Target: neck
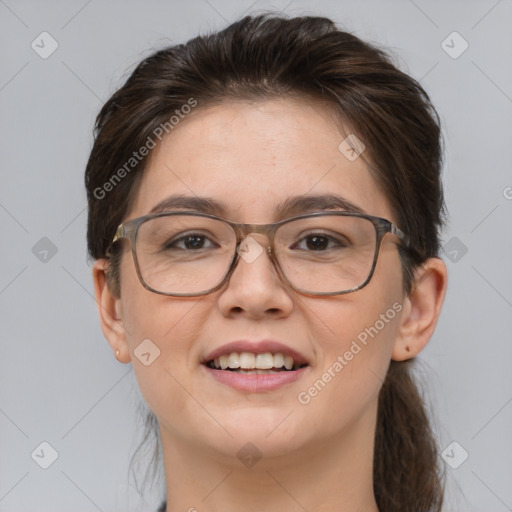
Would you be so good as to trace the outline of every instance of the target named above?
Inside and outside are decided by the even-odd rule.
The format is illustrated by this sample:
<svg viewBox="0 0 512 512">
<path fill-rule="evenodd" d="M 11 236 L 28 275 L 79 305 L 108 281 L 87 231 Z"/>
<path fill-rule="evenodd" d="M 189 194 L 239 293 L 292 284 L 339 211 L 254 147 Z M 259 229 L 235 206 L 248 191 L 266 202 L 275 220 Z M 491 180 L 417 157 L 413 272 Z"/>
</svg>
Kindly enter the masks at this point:
<svg viewBox="0 0 512 512">
<path fill-rule="evenodd" d="M 310 444 L 292 452 L 277 456 L 266 456 L 262 446 L 263 457 L 250 467 L 245 466 L 238 458 L 212 451 L 191 441 L 178 438 L 161 425 L 160 428 L 168 493 L 167 502 L 167 512 L 233 512 L 242 510 L 253 511 L 280 512 L 291 510 L 314 512 L 379 512 L 373 493 L 373 458 L 375 417 L 376 411 L 372 409 L 373 418 L 363 418 L 325 441 L 312 440 Z M 246 443 L 240 442 L 240 448 Z"/>
</svg>

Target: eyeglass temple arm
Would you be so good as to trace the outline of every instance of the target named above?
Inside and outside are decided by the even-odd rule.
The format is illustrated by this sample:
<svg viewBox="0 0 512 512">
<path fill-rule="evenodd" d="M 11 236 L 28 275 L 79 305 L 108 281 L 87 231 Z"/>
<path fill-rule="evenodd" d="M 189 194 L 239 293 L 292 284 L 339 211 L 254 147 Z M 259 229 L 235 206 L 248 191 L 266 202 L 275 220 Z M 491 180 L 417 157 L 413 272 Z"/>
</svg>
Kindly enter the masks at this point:
<svg viewBox="0 0 512 512">
<path fill-rule="evenodd" d="M 126 229 L 124 225 L 125 224 L 120 224 L 117 229 L 112 241 L 106 252 L 106 256 L 109 257 L 112 255 L 113 247 L 116 241 L 127 236 Z"/>
<path fill-rule="evenodd" d="M 395 225 L 391 223 L 390 226 L 390 233 L 397 236 L 402 242 L 403 243 L 405 247 L 409 248 L 410 246 L 410 237 L 407 235 L 402 231 Z"/>
<path fill-rule="evenodd" d="M 114 237 L 112 241 L 112 245 L 114 243 L 119 239 L 124 237 L 125 235 L 125 226 L 122 224 L 120 224 L 117 229 Z"/>
</svg>

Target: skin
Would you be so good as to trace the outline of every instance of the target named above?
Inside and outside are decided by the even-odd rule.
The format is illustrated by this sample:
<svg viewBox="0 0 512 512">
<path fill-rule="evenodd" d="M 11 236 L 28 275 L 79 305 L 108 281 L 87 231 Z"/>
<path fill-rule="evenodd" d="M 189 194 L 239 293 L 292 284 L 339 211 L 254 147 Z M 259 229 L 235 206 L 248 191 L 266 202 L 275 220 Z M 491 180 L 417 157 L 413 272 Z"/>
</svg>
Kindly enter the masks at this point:
<svg viewBox="0 0 512 512">
<path fill-rule="evenodd" d="M 203 297 L 179 298 L 154 294 L 141 286 L 128 248 L 121 263 L 121 297 L 114 297 L 105 282 L 105 259 L 95 262 L 93 274 L 103 333 L 122 363 L 131 362 L 143 396 L 159 420 L 168 492 L 168 511 L 245 511 L 377 512 L 372 486 L 373 441 L 379 392 L 391 359 L 404 360 L 416 356 L 426 345 L 436 325 L 446 289 L 446 267 L 440 259 L 429 259 L 417 273 L 417 283 L 409 297 L 404 295 L 396 237 L 388 234 L 384 239 L 372 282 L 357 292 L 339 296 L 309 297 L 296 293 L 282 283 L 265 253 L 250 264 L 241 260 L 225 287 Z M 173 193 L 213 197 L 226 204 L 229 220 L 248 223 L 274 223 L 273 207 L 289 196 L 333 192 L 344 196 L 367 213 L 394 221 L 390 206 L 360 157 L 351 163 L 337 148 L 344 137 L 323 106 L 283 99 L 254 102 L 227 102 L 199 110 L 181 122 L 153 152 L 126 220 L 147 214 L 156 203 Z M 276 339 L 299 350 L 311 362 L 307 374 L 296 382 L 269 393 L 246 393 L 223 385 L 201 371 L 200 361 L 209 351 L 234 339 Z M 396 302 L 402 305 L 402 310 L 307 404 L 298 403 L 297 394 L 308 389 L 350 346 L 359 333 L 373 324 Z M 135 348 L 148 337 L 162 352 L 150 366 L 144 366 L 134 355 Z M 243 465 L 236 454 L 248 441 L 254 444 L 263 456 L 251 469 Z M 265 239 L 253 237 L 265 245 Z"/>
</svg>

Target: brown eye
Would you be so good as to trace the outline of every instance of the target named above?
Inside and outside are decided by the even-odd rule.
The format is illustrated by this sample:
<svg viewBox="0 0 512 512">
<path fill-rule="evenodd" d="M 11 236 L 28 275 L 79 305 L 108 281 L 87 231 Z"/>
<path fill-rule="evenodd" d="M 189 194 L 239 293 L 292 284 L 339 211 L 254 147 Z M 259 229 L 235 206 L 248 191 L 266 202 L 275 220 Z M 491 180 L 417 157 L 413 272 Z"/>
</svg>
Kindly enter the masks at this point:
<svg viewBox="0 0 512 512">
<path fill-rule="evenodd" d="M 291 248 L 296 249 L 320 252 L 331 249 L 342 248 L 346 246 L 342 241 L 335 238 L 331 236 L 325 235 L 316 233 L 318 234 L 311 234 L 303 238 L 296 244 Z"/>
<path fill-rule="evenodd" d="M 184 236 L 179 237 L 167 242 L 164 246 L 164 250 L 169 250 L 174 249 L 191 251 L 210 248 L 217 247 L 217 245 L 212 243 L 205 235 L 192 233 Z"/>
</svg>

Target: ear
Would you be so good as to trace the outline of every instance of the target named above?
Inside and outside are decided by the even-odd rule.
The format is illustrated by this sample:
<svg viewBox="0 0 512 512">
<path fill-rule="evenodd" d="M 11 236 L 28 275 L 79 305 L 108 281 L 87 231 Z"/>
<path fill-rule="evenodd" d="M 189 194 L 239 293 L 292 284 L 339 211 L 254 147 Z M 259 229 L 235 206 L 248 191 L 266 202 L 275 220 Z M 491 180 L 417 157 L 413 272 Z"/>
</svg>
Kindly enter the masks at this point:
<svg viewBox="0 0 512 512">
<path fill-rule="evenodd" d="M 412 358 L 419 354 L 431 338 L 438 320 L 445 295 L 447 286 L 447 271 L 446 266 L 440 258 L 430 258 L 423 263 L 420 268 L 416 271 L 411 293 L 405 298 L 402 311 L 400 325 L 392 352 L 392 360 L 400 361 Z"/>
<path fill-rule="evenodd" d="M 126 338 L 126 332 L 122 318 L 121 299 L 113 295 L 107 283 L 106 274 L 108 263 L 108 259 L 100 259 L 95 261 L 93 268 L 93 277 L 96 301 L 100 318 L 100 322 L 103 333 L 112 349 L 115 353 L 120 352 L 116 356 L 119 361 L 123 363 L 127 363 L 131 361 L 130 353 Z"/>
</svg>

